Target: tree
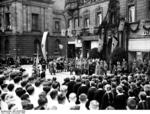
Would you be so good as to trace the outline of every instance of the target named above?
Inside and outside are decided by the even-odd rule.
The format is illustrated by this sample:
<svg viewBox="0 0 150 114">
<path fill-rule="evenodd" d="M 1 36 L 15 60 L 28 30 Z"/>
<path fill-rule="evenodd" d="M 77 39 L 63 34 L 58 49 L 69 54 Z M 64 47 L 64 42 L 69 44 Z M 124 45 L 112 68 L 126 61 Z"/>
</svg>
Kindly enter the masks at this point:
<svg viewBox="0 0 150 114">
<path fill-rule="evenodd" d="M 123 59 L 128 60 L 127 50 L 126 52 L 124 48 L 117 47 L 113 52 L 111 55 L 111 58 L 112 64 L 116 64 L 118 60 L 119 61 L 122 62 Z"/>
</svg>

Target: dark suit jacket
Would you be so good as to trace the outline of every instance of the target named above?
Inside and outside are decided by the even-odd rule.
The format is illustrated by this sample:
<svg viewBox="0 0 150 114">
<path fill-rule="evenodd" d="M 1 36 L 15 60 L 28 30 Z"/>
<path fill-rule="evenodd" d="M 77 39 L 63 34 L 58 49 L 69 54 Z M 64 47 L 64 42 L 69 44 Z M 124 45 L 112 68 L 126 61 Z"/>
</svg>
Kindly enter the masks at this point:
<svg viewBox="0 0 150 114">
<path fill-rule="evenodd" d="M 74 82 L 76 81 L 70 81 L 69 83 L 68 81 L 68 87 L 67 94 L 66 95 L 68 99 L 69 95 L 69 94 L 73 92 L 73 88 L 76 83 Z"/>
<path fill-rule="evenodd" d="M 95 91 L 94 99 L 98 101 L 99 103 L 99 109 L 100 107 L 102 102 L 102 98 L 105 92 L 105 90 L 101 89 L 99 89 Z"/>
</svg>

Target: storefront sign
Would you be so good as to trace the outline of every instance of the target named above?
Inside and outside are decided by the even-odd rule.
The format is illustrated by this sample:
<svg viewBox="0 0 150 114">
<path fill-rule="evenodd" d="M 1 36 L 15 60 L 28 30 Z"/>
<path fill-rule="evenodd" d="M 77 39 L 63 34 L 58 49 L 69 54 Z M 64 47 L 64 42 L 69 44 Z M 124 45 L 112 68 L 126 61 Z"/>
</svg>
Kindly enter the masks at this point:
<svg viewBox="0 0 150 114">
<path fill-rule="evenodd" d="M 143 52 L 149 52 L 150 50 L 150 39 L 146 39 L 143 38 L 139 39 L 129 39 L 129 46 L 128 47 L 129 51 Z"/>
</svg>

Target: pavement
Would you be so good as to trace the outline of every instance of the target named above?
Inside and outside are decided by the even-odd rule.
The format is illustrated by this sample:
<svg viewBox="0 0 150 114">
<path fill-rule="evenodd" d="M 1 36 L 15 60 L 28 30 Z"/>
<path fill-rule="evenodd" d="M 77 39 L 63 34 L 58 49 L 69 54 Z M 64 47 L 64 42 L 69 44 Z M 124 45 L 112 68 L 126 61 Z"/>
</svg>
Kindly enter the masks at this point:
<svg viewBox="0 0 150 114">
<path fill-rule="evenodd" d="M 50 74 L 48 69 L 46 69 L 46 79 L 52 79 L 54 77 L 58 78 L 57 79 L 60 83 L 61 85 L 66 77 L 70 77 L 70 75 L 71 77 L 70 72 L 66 72 L 56 73 L 56 75 L 52 75 Z M 25 69 L 26 69 L 26 70 L 29 74 L 31 77 L 32 71 L 32 65 L 22 65 L 21 67 Z"/>
</svg>

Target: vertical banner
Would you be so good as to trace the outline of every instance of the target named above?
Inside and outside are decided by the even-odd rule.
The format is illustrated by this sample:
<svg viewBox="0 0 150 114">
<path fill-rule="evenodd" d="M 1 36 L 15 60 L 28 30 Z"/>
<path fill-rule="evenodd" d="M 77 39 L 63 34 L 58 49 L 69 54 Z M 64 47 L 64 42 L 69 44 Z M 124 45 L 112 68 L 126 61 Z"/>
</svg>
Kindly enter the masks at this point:
<svg viewBox="0 0 150 114">
<path fill-rule="evenodd" d="M 112 53 L 116 47 L 118 43 L 118 39 L 117 41 L 116 37 L 113 36 L 112 40 L 112 44 L 111 51 Z"/>
<path fill-rule="evenodd" d="M 39 44 L 36 44 L 37 48 L 37 52 L 36 63 L 36 69 L 38 67 L 39 61 Z"/>
<path fill-rule="evenodd" d="M 46 50 L 46 41 L 48 33 L 49 32 L 44 32 L 43 34 L 41 46 L 43 56 L 46 62 L 47 60 L 47 56 L 46 53 L 47 55 Z"/>
</svg>

